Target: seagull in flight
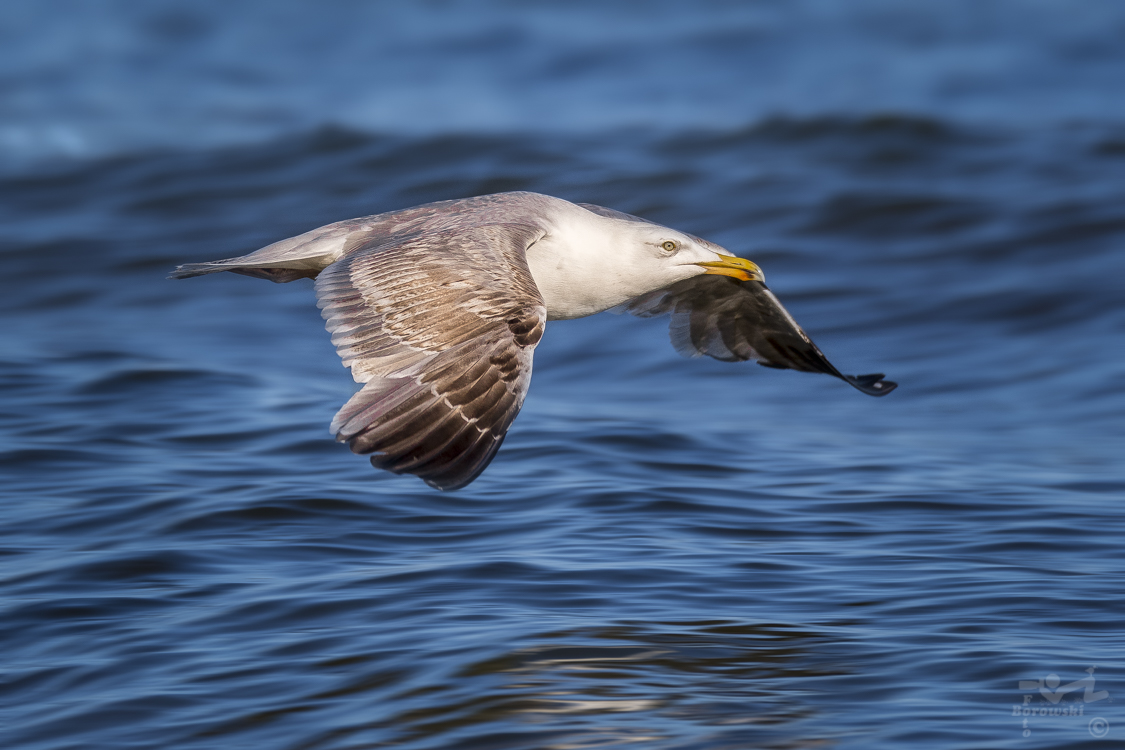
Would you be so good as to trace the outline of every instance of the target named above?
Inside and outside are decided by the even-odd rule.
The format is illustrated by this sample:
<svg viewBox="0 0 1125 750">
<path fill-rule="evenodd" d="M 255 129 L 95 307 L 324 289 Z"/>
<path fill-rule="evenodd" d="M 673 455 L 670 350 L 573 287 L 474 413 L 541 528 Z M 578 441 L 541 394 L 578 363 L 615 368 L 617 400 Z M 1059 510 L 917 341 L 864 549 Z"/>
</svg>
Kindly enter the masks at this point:
<svg viewBox="0 0 1125 750">
<path fill-rule="evenodd" d="M 828 374 L 871 396 L 885 396 L 897 386 L 879 374 L 853 376 L 840 374 L 767 288 L 761 268 L 713 243 L 619 211 L 529 192 L 511 192 L 439 202 L 330 224 L 237 258 L 181 265 L 170 276 L 184 278 L 225 271 L 282 282 L 312 277 L 319 306 L 338 353 L 362 388 L 335 414 L 330 430 L 356 454 L 368 454 L 375 468 L 415 475 L 442 491 L 462 488 L 477 478 L 495 456 L 529 389 L 534 351 L 549 320 L 573 319 L 615 308 L 643 317 L 669 314 L 672 345 L 686 356 L 706 355 L 724 361 L 754 360 L 767 367 Z"/>
</svg>

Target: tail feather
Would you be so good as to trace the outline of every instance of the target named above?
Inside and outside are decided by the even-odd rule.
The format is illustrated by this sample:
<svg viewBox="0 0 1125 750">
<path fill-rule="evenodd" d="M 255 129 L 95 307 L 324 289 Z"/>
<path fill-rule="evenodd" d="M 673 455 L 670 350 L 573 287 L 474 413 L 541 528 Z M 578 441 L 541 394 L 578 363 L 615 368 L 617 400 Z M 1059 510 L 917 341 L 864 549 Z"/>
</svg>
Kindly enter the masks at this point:
<svg viewBox="0 0 1125 750">
<path fill-rule="evenodd" d="M 340 258 L 348 248 L 366 239 L 366 230 L 370 228 L 364 219 L 354 219 L 329 225 L 277 242 L 244 256 L 223 260 L 179 265 L 168 278 L 180 279 L 227 271 L 283 283 L 302 278 L 314 278 L 326 267 Z"/>
<path fill-rule="evenodd" d="M 230 261 L 222 261 L 186 264 L 178 266 L 169 274 L 168 279 L 180 279 L 189 278 L 226 271 L 254 277 L 267 279 L 276 283 L 286 283 L 301 278 L 316 278 L 320 269 L 300 269 L 269 267 L 264 268 L 236 265 L 237 258 Z"/>
</svg>

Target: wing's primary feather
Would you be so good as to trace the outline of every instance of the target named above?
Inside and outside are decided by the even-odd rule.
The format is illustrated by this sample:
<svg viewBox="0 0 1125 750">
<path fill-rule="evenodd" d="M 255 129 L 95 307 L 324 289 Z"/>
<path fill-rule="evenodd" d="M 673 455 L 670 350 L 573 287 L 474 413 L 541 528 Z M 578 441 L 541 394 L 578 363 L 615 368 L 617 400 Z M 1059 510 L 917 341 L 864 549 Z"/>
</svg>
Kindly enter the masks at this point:
<svg viewBox="0 0 1125 750">
<path fill-rule="evenodd" d="M 868 395 L 882 396 L 893 391 L 897 384 L 883 379 L 883 374 L 851 376 L 840 373 L 792 318 L 765 284 L 759 281 L 742 281 L 721 275 L 703 275 L 681 281 L 666 288 L 637 298 L 624 306 L 625 310 L 641 317 L 671 314 L 670 332 L 672 343 L 679 352 L 687 356 L 707 355 L 725 361 L 743 361 L 754 359 L 762 366 L 828 374 L 841 379 Z"/>
<path fill-rule="evenodd" d="M 491 461 L 524 401 L 531 375 L 533 349 L 542 336 L 547 312 L 526 263 L 525 249 L 543 235 L 542 229 L 513 223 L 438 231 L 358 248 L 321 272 L 316 281 L 317 300 L 337 350 L 357 381 L 366 384 L 335 416 L 331 430 L 356 453 L 371 453 L 375 467 L 416 475 L 439 489 L 456 489 L 470 483 Z"/>
</svg>

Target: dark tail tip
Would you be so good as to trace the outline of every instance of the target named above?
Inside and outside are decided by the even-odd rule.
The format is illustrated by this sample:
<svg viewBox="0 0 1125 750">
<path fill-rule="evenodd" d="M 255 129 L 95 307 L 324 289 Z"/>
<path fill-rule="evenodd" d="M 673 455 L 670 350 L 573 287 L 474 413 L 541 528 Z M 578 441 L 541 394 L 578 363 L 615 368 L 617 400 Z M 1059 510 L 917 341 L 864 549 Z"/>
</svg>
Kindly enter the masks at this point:
<svg viewBox="0 0 1125 750">
<path fill-rule="evenodd" d="M 857 389 L 866 394 L 877 397 L 885 396 L 897 388 L 897 383 L 884 380 L 885 375 L 881 374 L 873 374 L 854 376 L 843 376 L 843 379 Z"/>
</svg>

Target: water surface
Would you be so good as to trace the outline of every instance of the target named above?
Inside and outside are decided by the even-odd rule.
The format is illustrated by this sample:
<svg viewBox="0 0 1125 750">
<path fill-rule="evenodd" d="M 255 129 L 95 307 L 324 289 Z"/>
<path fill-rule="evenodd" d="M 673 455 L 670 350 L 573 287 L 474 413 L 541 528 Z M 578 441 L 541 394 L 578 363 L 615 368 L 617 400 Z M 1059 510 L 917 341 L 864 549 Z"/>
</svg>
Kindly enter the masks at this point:
<svg viewBox="0 0 1125 750">
<path fill-rule="evenodd" d="M 603 18 L 590 9 L 519 14 L 496 3 L 474 27 L 456 4 L 446 16 L 404 10 L 403 24 L 446 17 L 412 46 L 453 67 L 470 52 L 441 35 L 461 36 L 487 72 L 527 62 L 542 90 L 600 105 L 606 117 L 545 128 L 534 118 L 383 128 L 342 116 L 328 83 L 324 113 L 239 131 L 237 111 L 207 128 L 197 106 L 168 140 L 153 113 L 136 115 L 133 140 L 69 99 L 27 106 L 84 134 L 80 154 L 45 147 L 9 161 L 0 181 L 4 497 L 0 510 L 0 739 L 9 748 L 360 748 L 1107 747 L 1125 731 L 1121 594 L 1125 435 L 1125 129 L 1100 75 L 1123 63 L 1116 5 L 1091 3 L 1093 20 L 1063 18 L 1062 4 L 1038 3 L 1009 28 L 1013 3 L 995 3 L 996 23 L 968 29 L 961 3 L 917 17 L 864 1 L 829 24 L 827 5 L 717 7 L 681 23 L 665 8 L 629 33 L 683 44 L 680 64 L 702 81 L 718 59 L 802 64 L 825 80 L 853 80 L 818 57 L 786 50 L 776 38 L 833 39 L 842 60 L 898 59 L 905 68 L 808 112 L 749 96 L 708 123 L 675 113 L 668 128 L 639 124 L 620 85 L 584 86 L 600 70 L 633 61 L 635 80 L 668 87 L 630 45 L 586 63 L 560 66 L 577 36 L 537 47 L 519 39 L 529 23 L 546 35 Z M 663 322 L 608 315 L 549 324 L 526 405 L 495 462 L 468 490 L 439 494 L 413 478 L 379 473 L 328 436 L 328 420 L 355 388 L 324 332 L 308 281 L 278 285 L 238 276 L 166 281 L 175 263 L 232 256 L 334 220 L 442 199 L 504 190 L 531 190 L 611 206 L 709 238 L 758 262 L 791 312 L 844 372 L 886 371 L 901 387 L 886 399 L 869 399 L 832 378 L 676 356 Z M 223 39 L 254 17 L 203 3 L 146 27 L 200 39 L 181 80 L 206 81 Z M 961 42 L 982 61 L 1001 102 L 911 88 L 914 81 L 949 81 Z M 1018 682 L 1058 676 L 1065 687 L 1094 667 L 1100 701 L 1075 688 L 1058 703 L 1083 716 L 1013 716 L 1013 705 L 1055 706 Z M 152 70 L 106 64 L 59 75 L 107 77 L 142 103 L 163 101 Z M 300 79 L 282 96 L 263 83 L 245 106 L 258 114 L 300 99 Z M 143 18 L 126 3 L 91 25 L 90 41 Z M 1038 89 L 1013 72 L 1022 58 L 1055 70 Z M 920 56 L 879 58 L 873 51 L 917 36 Z M 299 14 L 276 28 L 293 38 L 315 33 Z M 362 11 L 345 4 L 317 24 L 345 24 Z M 43 61 L 22 47 L 20 87 Z M 1051 117 L 1029 115 L 1055 85 Z M 508 95 L 524 85 L 481 73 Z M 422 109 L 429 97 L 387 86 Z M 752 17 L 769 28 L 741 43 Z M 281 57 L 242 57 L 249 70 Z M 299 46 L 292 65 L 320 58 Z M 403 60 L 409 84 L 423 63 Z"/>
</svg>

